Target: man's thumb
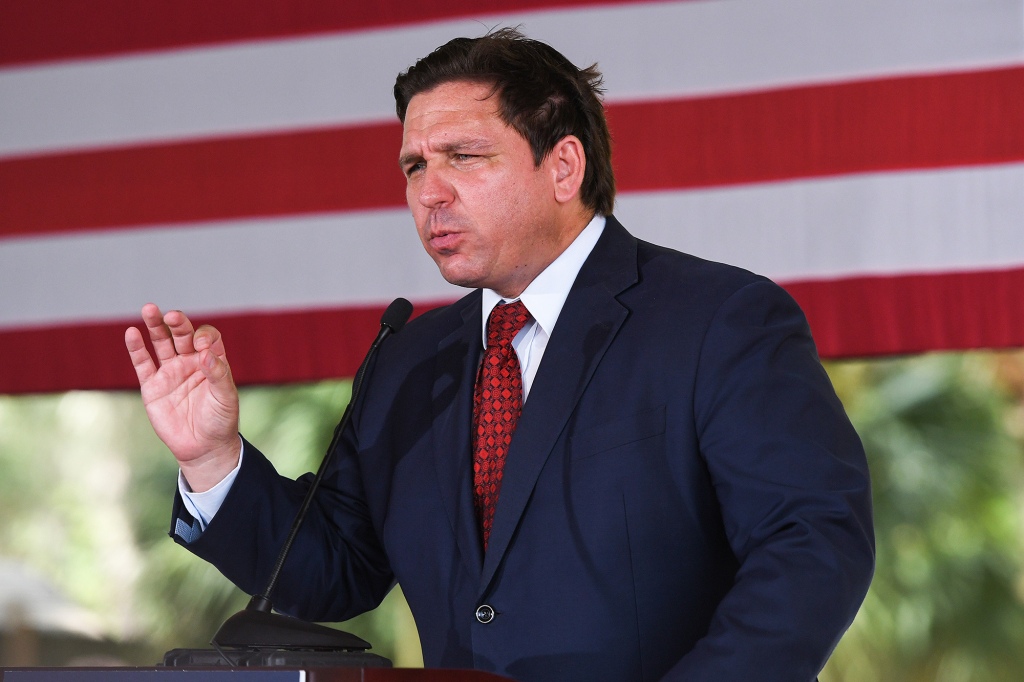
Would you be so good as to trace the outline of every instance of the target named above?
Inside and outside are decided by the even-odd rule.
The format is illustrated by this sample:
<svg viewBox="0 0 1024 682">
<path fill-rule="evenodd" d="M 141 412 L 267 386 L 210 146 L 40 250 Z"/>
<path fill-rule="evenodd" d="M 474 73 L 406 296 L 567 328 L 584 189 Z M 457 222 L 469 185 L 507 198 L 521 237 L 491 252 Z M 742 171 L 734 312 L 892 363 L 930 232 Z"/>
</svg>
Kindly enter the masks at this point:
<svg viewBox="0 0 1024 682">
<path fill-rule="evenodd" d="M 225 384 L 231 385 L 230 373 L 230 369 L 227 362 L 208 349 L 201 351 L 200 360 L 200 365 L 204 374 L 211 383 L 218 389 L 225 388 Z"/>
</svg>

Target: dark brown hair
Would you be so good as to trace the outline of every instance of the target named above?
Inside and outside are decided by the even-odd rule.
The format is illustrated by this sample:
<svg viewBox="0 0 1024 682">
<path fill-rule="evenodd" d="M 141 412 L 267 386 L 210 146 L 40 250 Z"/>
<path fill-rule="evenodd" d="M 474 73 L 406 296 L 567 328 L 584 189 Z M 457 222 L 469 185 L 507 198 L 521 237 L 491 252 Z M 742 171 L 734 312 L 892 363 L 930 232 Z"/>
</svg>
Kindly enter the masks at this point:
<svg viewBox="0 0 1024 682">
<path fill-rule="evenodd" d="M 586 160 L 586 169 L 581 191 L 582 204 L 600 214 L 610 215 L 614 203 L 615 185 L 611 161 L 611 141 L 602 104 L 602 77 L 595 65 L 580 70 L 555 49 L 542 42 L 526 38 L 517 28 L 503 28 L 479 38 L 457 38 L 438 48 L 397 77 L 394 89 L 398 117 L 403 123 L 411 97 L 446 83 L 464 81 L 490 84 L 498 96 L 499 114 L 506 124 L 518 131 L 530 145 L 535 162 L 538 166 L 559 140 L 573 134 L 581 140 Z"/>
</svg>

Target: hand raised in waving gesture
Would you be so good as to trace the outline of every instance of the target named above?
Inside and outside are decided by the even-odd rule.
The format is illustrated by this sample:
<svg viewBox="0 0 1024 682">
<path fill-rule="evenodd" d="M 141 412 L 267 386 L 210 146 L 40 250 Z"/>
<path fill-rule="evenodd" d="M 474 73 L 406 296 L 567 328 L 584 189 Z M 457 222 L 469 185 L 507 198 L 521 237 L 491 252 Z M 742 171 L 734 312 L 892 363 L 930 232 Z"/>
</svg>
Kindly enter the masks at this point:
<svg viewBox="0 0 1024 682">
<path fill-rule="evenodd" d="M 134 326 L 125 332 L 125 342 L 139 380 L 143 402 L 154 430 L 175 456 L 187 481 L 194 491 L 202 492 L 216 484 L 237 465 L 241 446 L 238 430 L 239 401 L 220 332 L 210 326 L 201 326 L 197 331 L 186 315 L 178 310 L 163 314 L 153 303 L 142 308 L 142 315 L 152 343 L 155 358 L 149 353 L 140 330 Z"/>
</svg>

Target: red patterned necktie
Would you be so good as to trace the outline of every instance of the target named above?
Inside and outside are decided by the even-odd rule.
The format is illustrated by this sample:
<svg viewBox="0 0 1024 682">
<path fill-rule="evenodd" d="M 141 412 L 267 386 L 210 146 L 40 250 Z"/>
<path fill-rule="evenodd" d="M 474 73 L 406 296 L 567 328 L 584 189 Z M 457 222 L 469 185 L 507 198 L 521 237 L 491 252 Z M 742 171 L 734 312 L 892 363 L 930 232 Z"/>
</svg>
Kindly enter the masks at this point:
<svg viewBox="0 0 1024 682">
<path fill-rule="evenodd" d="M 487 328 L 487 342 L 474 393 L 474 503 L 482 534 L 484 550 L 486 550 L 502 479 L 503 466 L 522 407 L 522 379 L 519 361 L 511 342 L 516 335 L 532 317 L 520 300 L 510 304 L 495 306 L 490 315 Z"/>
</svg>

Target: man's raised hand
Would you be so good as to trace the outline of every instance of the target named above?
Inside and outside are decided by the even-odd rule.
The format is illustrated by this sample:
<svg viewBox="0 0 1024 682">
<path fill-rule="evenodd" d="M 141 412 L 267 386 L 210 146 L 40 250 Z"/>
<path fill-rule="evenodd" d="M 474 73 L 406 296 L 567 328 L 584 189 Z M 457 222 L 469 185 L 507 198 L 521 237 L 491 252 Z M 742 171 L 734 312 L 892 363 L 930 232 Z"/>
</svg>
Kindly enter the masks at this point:
<svg viewBox="0 0 1024 682">
<path fill-rule="evenodd" d="M 141 311 L 152 343 L 155 357 L 151 356 L 145 345 L 142 332 L 133 326 L 125 332 L 125 342 L 139 380 L 144 406 L 156 433 L 172 452 L 193 491 L 202 492 L 216 484 L 237 465 L 241 445 L 238 433 L 238 393 L 233 380 L 220 333 L 213 327 L 203 326 L 196 330 L 185 314 L 177 310 L 163 314 L 155 304 L 146 304 Z"/>
</svg>

